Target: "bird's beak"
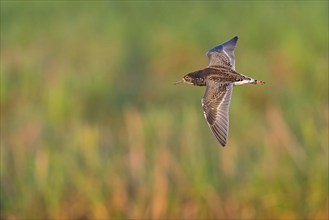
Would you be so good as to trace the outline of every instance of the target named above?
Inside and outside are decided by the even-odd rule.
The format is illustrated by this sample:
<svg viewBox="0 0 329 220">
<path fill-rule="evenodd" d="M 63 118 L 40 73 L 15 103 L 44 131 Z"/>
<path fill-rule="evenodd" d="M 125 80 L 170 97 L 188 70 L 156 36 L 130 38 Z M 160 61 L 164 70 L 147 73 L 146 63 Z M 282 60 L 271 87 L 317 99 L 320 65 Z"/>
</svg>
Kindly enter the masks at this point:
<svg viewBox="0 0 329 220">
<path fill-rule="evenodd" d="M 174 85 L 183 83 L 187 82 L 186 81 L 184 78 L 174 83 Z"/>
</svg>

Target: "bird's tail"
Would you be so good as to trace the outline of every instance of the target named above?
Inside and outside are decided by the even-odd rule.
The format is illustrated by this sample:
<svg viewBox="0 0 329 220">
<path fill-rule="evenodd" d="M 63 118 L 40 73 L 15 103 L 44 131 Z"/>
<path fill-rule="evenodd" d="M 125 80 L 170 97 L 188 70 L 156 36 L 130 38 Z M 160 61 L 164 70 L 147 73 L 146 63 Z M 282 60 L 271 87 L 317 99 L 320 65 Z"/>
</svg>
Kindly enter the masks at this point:
<svg viewBox="0 0 329 220">
<path fill-rule="evenodd" d="M 265 83 L 264 81 L 256 80 L 252 83 L 258 85 L 266 84 Z"/>
<path fill-rule="evenodd" d="M 247 79 L 239 81 L 237 81 L 233 83 L 236 87 L 237 85 L 250 84 L 254 84 L 258 85 L 265 84 L 265 82 L 258 80 L 253 79 L 251 78 L 247 78 L 246 76 Z"/>
</svg>

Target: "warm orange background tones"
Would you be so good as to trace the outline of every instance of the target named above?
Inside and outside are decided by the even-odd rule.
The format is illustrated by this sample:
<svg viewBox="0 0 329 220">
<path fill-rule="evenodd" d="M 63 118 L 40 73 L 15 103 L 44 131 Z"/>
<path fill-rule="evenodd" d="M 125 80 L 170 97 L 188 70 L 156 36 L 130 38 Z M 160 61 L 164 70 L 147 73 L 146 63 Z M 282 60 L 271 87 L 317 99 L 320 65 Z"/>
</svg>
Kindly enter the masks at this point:
<svg viewBox="0 0 329 220">
<path fill-rule="evenodd" d="M 1 136 L 0 203 L 1 217 L 8 219 L 105 219 L 177 218 L 268 219 L 328 219 L 328 1 L 212 1 L 206 2 L 164 1 L 159 2 L 81 1 L 1 1 Z M 210 131 L 204 118 L 200 101 L 206 88 L 172 84 L 187 73 L 205 67 L 208 63 L 205 51 L 237 35 L 239 39 L 236 51 L 236 71 L 266 82 L 265 86 L 243 86 L 234 88 L 230 111 L 230 128 L 227 147 L 221 148 Z"/>
</svg>

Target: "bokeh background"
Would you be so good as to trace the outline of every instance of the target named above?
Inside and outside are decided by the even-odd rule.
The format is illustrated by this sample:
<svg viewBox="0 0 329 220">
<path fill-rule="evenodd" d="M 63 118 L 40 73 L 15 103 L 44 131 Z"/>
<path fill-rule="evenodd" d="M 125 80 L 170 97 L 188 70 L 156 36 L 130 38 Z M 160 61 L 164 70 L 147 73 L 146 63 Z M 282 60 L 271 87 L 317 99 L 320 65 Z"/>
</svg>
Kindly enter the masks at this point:
<svg viewBox="0 0 329 220">
<path fill-rule="evenodd" d="M 1 1 L 1 190 L 0 201 L 1 217 L 7 219 L 39 219 L 182 218 L 251 219 L 260 218 L 283 219 L 328 219 L 328 1 L 265 1 L 232 1 L 206 2 L 164 1 L 154 2 L 142 1 L 114 2 L 38 1 Z M 236 50 L 236 71 L 267 82 L 265 86 L 241 86 L 234 89 L 230 112 L 230 130 L 227 147 L 221 148 L 210 131 L 203 115 L 200 101 L 206 88 L 172 84 L 185 74 L 205 67 L 208 62 L 205 51 L 237 35 L 239 40 Z"/>
</svg>

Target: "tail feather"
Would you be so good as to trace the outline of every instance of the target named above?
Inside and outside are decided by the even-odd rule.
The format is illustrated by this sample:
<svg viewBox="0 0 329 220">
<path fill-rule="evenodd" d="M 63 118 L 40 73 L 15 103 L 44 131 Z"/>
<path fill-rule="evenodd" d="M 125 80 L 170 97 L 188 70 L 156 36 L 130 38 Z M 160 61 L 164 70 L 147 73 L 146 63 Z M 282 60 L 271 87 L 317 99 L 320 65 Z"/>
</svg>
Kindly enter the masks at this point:
<svg viewBox="0 0 329 220">
<path fill-rule="evenodd" d="M 266 83 L 264 81 L 256 80 L 255 80 L 254 84 L 261 85 Z"/>
<path fill-rule="evenodd" d="M 260 85 L 265 84 L 265 82 L 258 80 L 253 79 L 251 78 L 247 78 L 246 76 L 246 79 L 239 81 L 237 81 L 233 83 L 235 86 L 240 85 L 249 84 L 253 84 Z"/>
</svg>

